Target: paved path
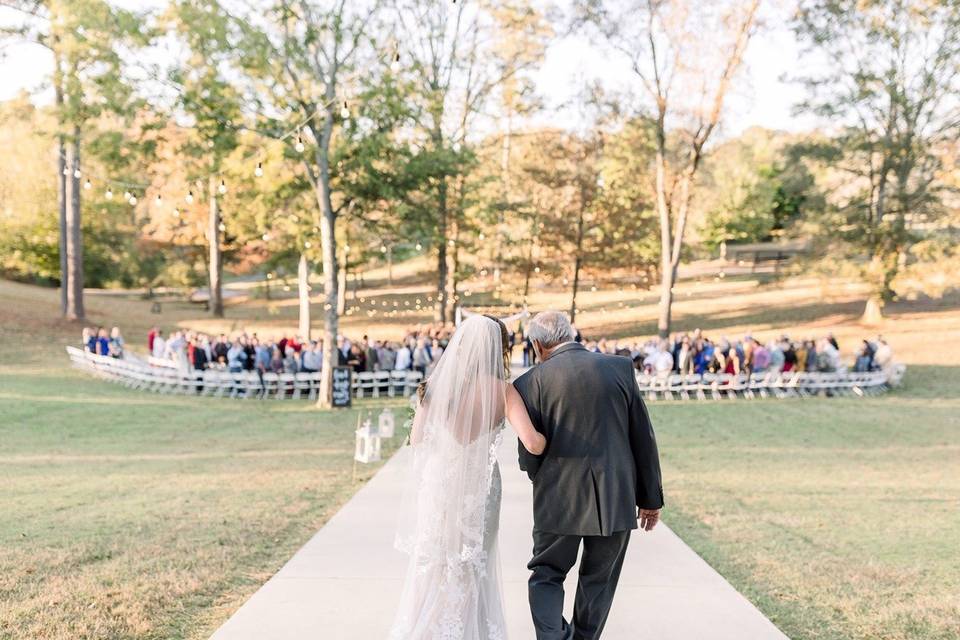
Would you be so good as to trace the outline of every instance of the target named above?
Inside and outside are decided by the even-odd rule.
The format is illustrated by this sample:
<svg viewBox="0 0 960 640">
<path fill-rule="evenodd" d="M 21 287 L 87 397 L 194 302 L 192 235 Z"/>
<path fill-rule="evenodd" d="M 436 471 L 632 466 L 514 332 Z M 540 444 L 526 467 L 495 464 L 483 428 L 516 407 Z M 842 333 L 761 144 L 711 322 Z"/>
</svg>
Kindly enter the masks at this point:
<svg viewBox="0 0 960 640">
<path fill-rule="evenodd" d="M 406 567 L 406 556 L 391 548 L 407 450 L 402 450 L 327 523 L 302 549 L 213 635 L 213 640 L 385 640 L 392 620 Z M 662 523 L 652 533 L 634 533 L 603 640 L 636 640 L 647 638 L 662 640 L 784 640 L 786 636 Z M 516 438 L 507 437 L 500 453 L 504 488 L 501 528 L 501 550 L 508 626 L 512 640 L 532 640 L 534 636 L 526 599 L 527 562 L 531 548 L 530 484 L 516 466 Z M 573 594 L 575 570 L 567 583 L 567 594 Z M 572 607 L 572 596 L 567 597 L 567 610 Z"/>
</svg>

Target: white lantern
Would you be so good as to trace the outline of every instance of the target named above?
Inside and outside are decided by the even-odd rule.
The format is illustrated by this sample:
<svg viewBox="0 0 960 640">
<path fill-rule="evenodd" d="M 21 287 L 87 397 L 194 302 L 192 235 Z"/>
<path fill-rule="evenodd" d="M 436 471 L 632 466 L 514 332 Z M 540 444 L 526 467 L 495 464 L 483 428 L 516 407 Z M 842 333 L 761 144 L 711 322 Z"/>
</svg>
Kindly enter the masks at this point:
<svg viewBox="0 0 960 640">
<path fill-rule="evenodd" d="M 386 408 L 379 414 L 378 425 L 379 436 L 382 438 L 390 438 L 394 437 L 395 429 L 395 418 L 391 408 Z"/>
<path fill-rule="evenodd" d="M 356 440 L 355 459 L 357 462 L 364 463 L 376 462 L 381 460 L 381 440 L 379 435 L 373 430 L 369 418 L 363 424 L 356 432 Z"/>
</svg>

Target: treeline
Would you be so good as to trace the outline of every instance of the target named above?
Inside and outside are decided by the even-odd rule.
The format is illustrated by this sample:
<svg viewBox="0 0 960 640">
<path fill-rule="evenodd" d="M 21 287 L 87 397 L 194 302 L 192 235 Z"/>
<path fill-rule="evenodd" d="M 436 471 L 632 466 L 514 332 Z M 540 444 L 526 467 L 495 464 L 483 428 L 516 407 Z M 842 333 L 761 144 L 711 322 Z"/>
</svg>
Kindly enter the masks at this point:
<svg viewBox="0 0 960 640">
<path fill-rule="evenodd" d="M 577 1 L 565 15 L 546 15 L 528 0 L 464 3 L 427 0 L 273 0 L 256 5 L 214 0 L 172 0 L 161 9 L 137 14 L 102 0 L 18 0 L 7 5 L 17 18 L 0 28 L 2 38 L 34 43 L 52 63 L 42 98 L 25 95 L 0 107 L 0 137 L 8 154 L 0 174 L 0 268 L 8 276 L 62 285 L 64 316 L 81 318 L 83 286 L 209 286 L 212 314 L 223 315 L 222 270 L 298 273 L 302 335 L 312 332 L 309 275 L 319 275 L 325 352 L 332 355 L 348 272 L 423 252 L 435 264 L 435 317 L 449 321 L 469 282 L 480 278 L 506 303 L 522 304 L 533 282 L 545 279 L 569 288 L 571 315 L 584 279 L 623 278 L 661 288 L 660 334 L 669 333 L 673 287 L 680 261 L 726 243 L 801 237 L 812 241 L 812 264 L 854 271 L 873 285 L 875 306 L 914 286 L 946 288 L 956 263 L 957 138 L 960 131 L 960 10 L 956 2 L 802 0 L 788 16 L 808 54 L 836 61 L 806 78 L 809 98 L 797 108 L 821 116 L 825 128 L 805 136 L 752 129 L 733 139 L 717 139 L 727 96 L 737 82 L 751 38 L 763 25 L 763 3 L 725 0 L 702 12 L 691 1 Z M 621 95 L 587 81 L 573 100 L 578 123 L 571 132 L 529 124 L 547 119 L 533 79 L 553 37 L 579 32 L 606 54 L 629 61 L 633 89 Z"/>
</svg>

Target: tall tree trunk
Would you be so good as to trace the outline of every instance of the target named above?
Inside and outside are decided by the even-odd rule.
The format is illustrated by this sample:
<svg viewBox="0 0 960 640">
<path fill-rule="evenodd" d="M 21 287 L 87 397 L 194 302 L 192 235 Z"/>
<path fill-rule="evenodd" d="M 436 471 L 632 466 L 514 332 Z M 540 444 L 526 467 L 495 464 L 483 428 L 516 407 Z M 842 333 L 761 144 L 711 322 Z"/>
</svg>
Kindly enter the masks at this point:
<svg viewBox="0 0 960 640">
<path fill-rule="evenodd" d="M 68 228 L 67 223 L 67 201 L 68 197 L 67 180 L 66 144 L 64 136 L 60 134 L 57 141 L 58 155 L 57 169 L 58 177 L 58 211 L 60 282 L 61 316 L 67 318 L 68 310 L 68 291 L 69 287 L 67 245 Z M 62 102 L 62 95 L 58 86 L 58 104 Z"/>
<path fill-rule="evenodd" d="M 578 218 L 573 278 L 572 285 L 570 314 L 570 320 L 572 325 L 576 320 L 576 303 L 579 287 L 580 273 L 582 266 L 582 250 L 584 231 L 584 223 L 585 207 L 583 201 L 581 200 L 581 206 Z M 581 192 L 581 198 L 585 195 Z"/>
<path fill-rule="evenodd" d="M 510 201 L 511 193 L 510 166 L 512 127 L 512 111 L 507 118 L 507 128 L 502 138 L 501 161 L 502 205 L 498 213 L 495 241 L 494 276 L 494 285 L 499 285 L 501 281 L 502 249 L 502 229 L 505 217 L 505 209 Z"/>
<path fill-rule="evenodd" d="M 311 338 L 311 317 L 310 296 L 309 273 L 310 266 L 307 258 L 305 254 L 301 252 L 298 265 L 298 286 L 299 308 L 299 334 L 302 341 L 308 342 Z"/>
<path fill-rule="evenodd" d="M 75 125 L 73 132 L 68 163 L 67 189 L 69 197 L 65 223 L 67 234 L 66 250 L 67 258 L 67 310 L 66 317 L 71 320 L 83 320 L 85 316 L 83 293 L 84 285 L 84 275 L 81 208 L 81 180 L 79 172 L 81 167 L 80 152 L 80 127 Z"/>
<path fill-rule="evenodd" d="M 209 305 L 212 316 L 218 318 L 224 317 L 224 312 L 222 290 L 222 269 L 223 263 L 220 238 L 220 229 L 221 219 L 217 196 L 217 190 L 218 186 L 215 177 L 211 175 L 209 179 L 208 191 L 209 203 L 208 228 L 209 260 L 208 272 L 209 278 L 208 286 L 209 290 Z"/>
<path fill-rule="evenodd" d="M 448 276 L 447 253 L 448 214 L 447 207 L 447 187 L 446 178 L 442 177 L 438 187 L 438 231 L 439 241 L 438 248 L 437 299 L 435 307 L 435 322 L 446 323 L 447 319 L 447 302 L 445 292 Z"/>
<path fill-rule="evenodd" d="M 674 272 L 671 263 L 672 251 L 671 216 L 666 188 L 666 160 L 665 105 L 661 104 L 658 114 L 657 130 L 656 174 L 655 183 L 660 231 L 661 263 L 661 291 L 658 318 L 658 335 L 662 338 L 668 337 L 670 330 Z"/>
<path fill-rule="evenodd" d="M 392 248 L 392 244 L 387 246 L 387 252 L 386 252 L 388 271 L 388 286 L 391 287 L 393 286 L 393 269 Z"/>
<path fill-rule="evenodd" d="M 321 252 L 324 298 L 324 322 L 322 335 L 323 357 L 320 386 L 317 403 L 318 407 L 327 408 L 332 406 L 332 392 L 333 368 L 339 365 L 337 338 L 339 327 L 339 318 L 342 312 L 340 296 L 345 287 L 341 287 L 336 251 L 336 213 L 332 206 L 330 186 L 329 147 L 333 125 L 332 115 L 328 110 L 324 119 L 322 129 L 311 124 L 311 130 L 317 142 L 316 158 L 318 169 L 315 185 L 315 194 L 321 214 L 319 222 L 321 233 Z M 327 87 L 327 98 L 332 99 L 334 88 L 331 82 Z"/>
</svg>

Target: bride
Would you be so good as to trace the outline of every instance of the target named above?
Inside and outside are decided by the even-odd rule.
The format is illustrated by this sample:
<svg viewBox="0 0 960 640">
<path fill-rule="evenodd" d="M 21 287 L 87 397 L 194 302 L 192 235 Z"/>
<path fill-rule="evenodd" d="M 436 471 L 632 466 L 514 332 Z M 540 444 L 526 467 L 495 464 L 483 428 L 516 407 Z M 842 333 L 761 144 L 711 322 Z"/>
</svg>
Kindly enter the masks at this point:
<svg viewBox="0 0 960 640">
<path fill-rule="evenodd" d="M 547 445 L 543 436 L 534 429 L 520 396 L 509 382 L 510 351 L 506 326 L 496 318 L 478 315 L 469 317 L 456 331 L 430 377 L 421 387 L 411 434 L 411 475 L 405 494 L 396 545 L 411 557 L 398 611 L 390 636 L 391 640 L 501 640 L 506 637 L 497 550 L 501 484 L 496 454 L 505 417 L 514 428 L 526 449 L 540 455 Z"/>
</svg>

